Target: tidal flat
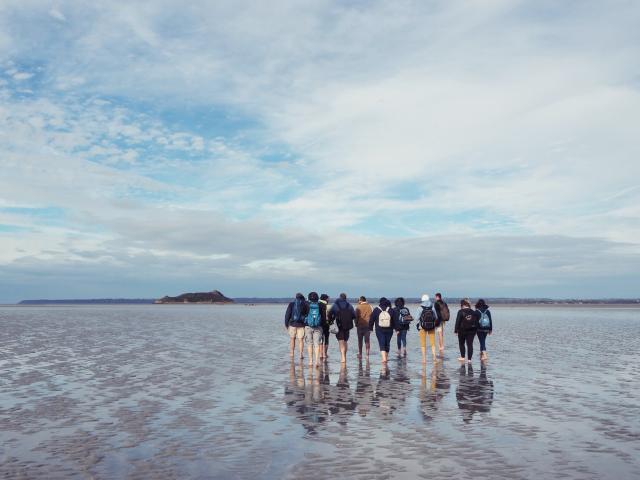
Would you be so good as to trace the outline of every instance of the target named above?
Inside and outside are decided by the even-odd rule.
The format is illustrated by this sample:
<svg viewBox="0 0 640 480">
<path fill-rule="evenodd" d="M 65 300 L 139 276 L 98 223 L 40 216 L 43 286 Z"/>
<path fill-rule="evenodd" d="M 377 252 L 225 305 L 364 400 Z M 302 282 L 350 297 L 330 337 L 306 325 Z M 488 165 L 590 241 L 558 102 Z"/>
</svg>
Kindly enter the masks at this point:
<svg viewBox="0 0 640 480">
<path fill-rule="evenodd" d="M 0 477 L 5 478 L 155 478 L 261 478 L 505 478 L 640 479 L 640 387 L 637 379 L 640 307 L 539 307 L 497 306 L 492 308 L 495 331 L 488 339 L 489 362 L 480 364 L 477 343 L 472 366 L 460 366 L 452 321 L 447 326 L 445 360 L 438 365 L 421 366 L 418 336 L 413 327 L 408 336 L 408 359 L 392 358 L 387 369 L 381 367 L 374 337 L 370 364 L 356 360 L 356 340 L 352 334 L 346 368 L 341 368 L 335 336 L 331 338 L 328 366 L 318 370 L 288 358 L 288 337 L 283 326 L 284 305 L 96 305 L 87 306 L 0 306 Z"/>
</svg>

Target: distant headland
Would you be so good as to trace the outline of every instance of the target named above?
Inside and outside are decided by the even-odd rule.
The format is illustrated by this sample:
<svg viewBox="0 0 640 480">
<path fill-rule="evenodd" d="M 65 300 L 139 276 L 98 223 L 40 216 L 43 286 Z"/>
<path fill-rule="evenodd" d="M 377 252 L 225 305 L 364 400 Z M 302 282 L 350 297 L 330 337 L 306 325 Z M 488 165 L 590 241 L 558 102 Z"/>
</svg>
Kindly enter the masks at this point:
<svg viewBox="0 0 640 480">
<path fill-rule="evenodd" d="M 166 296 L 153 302 L 156 304 L 174 304 L 205 303 L 212 304 L 210 303 L 221 304 L 233 303 L 235 301 L 225 296 L 218 290 L 214 290 L 209 292 L 185 293 L 175 297 Z"/>
</svg>

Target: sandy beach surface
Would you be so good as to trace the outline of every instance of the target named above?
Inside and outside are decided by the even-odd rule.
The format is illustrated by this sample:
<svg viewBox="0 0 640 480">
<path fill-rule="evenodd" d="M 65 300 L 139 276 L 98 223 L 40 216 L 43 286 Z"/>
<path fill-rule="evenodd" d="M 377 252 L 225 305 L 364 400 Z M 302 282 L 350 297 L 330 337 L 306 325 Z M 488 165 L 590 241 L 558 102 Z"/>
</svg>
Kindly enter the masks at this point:
<svg viewBox="0 0 640 480">
<path fill-rule="evenodd" d="M 393 359 L 383 370 L 374 341 L 370 365 L 357 362 L 354 333 L 346 369 L 339 365 L 336 337 L 332 337 L 328 367 L 309 370 L 305 360 L 291 363 L 287 353 L 288 339 L 283 326 L 284 305 L 137 305 L 111 306 L 0 307 L 0 475 L 4 478 L 369 478 L 566 478 L 570 479 L 639 478 L 640 464 L 640 389 L 636 376 L 640 338 L 640 308 L 496 306 L 492 308 L 496 333 L 488 338 L 490 361 L 483 367 L 476 355 L 471 367 L 460 367 L 452 322 L 446 328 L 446 359 L 438 366 L 420 364 L 417 332 L 410 330 L 408 360 Z"/>
</svg>

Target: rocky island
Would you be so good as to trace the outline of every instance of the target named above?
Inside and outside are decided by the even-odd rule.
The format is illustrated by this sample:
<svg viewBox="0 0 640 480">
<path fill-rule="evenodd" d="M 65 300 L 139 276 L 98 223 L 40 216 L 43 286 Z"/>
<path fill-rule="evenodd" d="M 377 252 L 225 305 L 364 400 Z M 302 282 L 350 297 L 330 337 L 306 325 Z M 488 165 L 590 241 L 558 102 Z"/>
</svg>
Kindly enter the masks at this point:
<svg viewBox="0 0 640 480">
<path fill-rule="evenodd" d="M 219 290 L 214 290 L 210 292 L 185 293 L 175 297 L 166 296 L 153 302 L 156 304 L 174 304 L 195 303 L 218 304 L 234 303 L 233 300 L 225 296 Z"/>
</svg>

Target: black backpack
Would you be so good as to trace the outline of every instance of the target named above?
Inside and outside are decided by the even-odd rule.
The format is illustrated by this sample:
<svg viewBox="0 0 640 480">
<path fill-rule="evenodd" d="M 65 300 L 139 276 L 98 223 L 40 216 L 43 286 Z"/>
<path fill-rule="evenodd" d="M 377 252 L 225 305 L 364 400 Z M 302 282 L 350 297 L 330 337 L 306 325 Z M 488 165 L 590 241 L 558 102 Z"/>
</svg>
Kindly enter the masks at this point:
<svg viewBox="0 0 640 480">
<path fill-rule="evenodd" d="M 472 330 L 476 328 L 476 313 L 470 309 L 465 312 L 463 312 L 462 325 L 463 330 L 467 331 Z"/>
<path fill-rule="evenodd" d="M 443 300 L 439 300 L 441 301 L 438 301 L 440 318 L 441 322 L 445 322 L 449 321 L 450 317 L 450 312 L 447 304 Z"/>
<path fill-rule="evenodd" d="M 422 307 L 422 311 L 419 319 L 420 327 L 424 330 L 428 331 L 432 330 L 436 328 L 436 317 L 432 309 L 433 308 Z"/>
<path fill-rule="evenodd" d="M 344 308 L 340 308 L 338 305 L 339 310 L 337 315 L 337 319 L 338 327 L 343 330 L 351 330 L 354 326 L 351 310 L 348 305 Z"/>
<path fill-rule="evenodd" d="M 399 309 L 399 314 L 398 316 L 399 320 L 399 324 L 403 327 L 408 327 L 413 320 L 414 320 L 410 312 L 406 307 L 403 307 Z"/>
</svg>

